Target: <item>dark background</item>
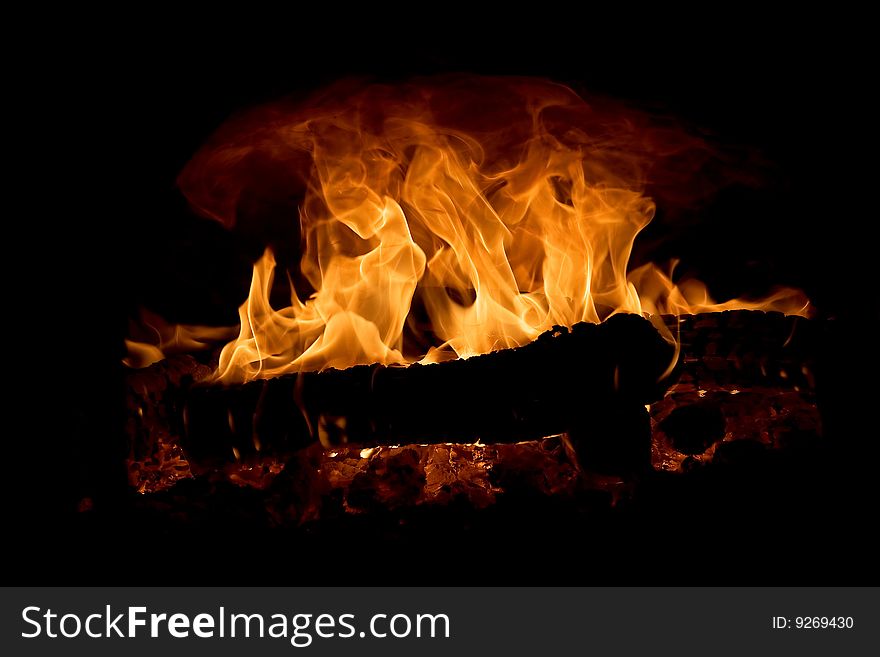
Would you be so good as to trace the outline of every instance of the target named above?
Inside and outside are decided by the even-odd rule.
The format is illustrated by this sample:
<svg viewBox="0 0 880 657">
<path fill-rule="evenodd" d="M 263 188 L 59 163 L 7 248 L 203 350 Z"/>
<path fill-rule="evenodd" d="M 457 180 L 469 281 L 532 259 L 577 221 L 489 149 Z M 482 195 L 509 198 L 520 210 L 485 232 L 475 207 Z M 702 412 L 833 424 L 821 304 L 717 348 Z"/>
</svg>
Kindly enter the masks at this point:
<svg viewBox="0 0 880 657">
<path fill-rule="evenodd" d="M 772 486 L 772 498 L 734 504 L 728 530 L 691 516 L 659 535 L 651 524 L 612 529 L 627 547 L 613 568 L 572 569 L 576 581 L 665 583 L 848 583 L 876 582 L 876 557 L 867 535 L 874 493 L 873 445 L 877 423 L 867 424 L 877 344 L 870 227 L 876 216 L 871 158 L 874 127 L 863 71 L 868 49 L 851 20 L 769 21 L 758 15 L 673 29 L 646 21 L 638 31 L 622 24 L 550 15 L 511 22 L 471 18 L 395 24 L 352 20 L 344 28 L 310 16 L 264 35 L 261 27 L 172 29 L 175 21 L 93 37 L 89 31 L 55 41 L 50 74 L 36 80 L 42 94 L 38 117 L 51 142 L 45 156 L 56 180 L 43 193 L 61 206 L 49 221 L 38 220 L 38 266 L 51 281 L 50 321 L 41 324 L 41 345 L 64 344 L 63 349 L 45 347 L 19 431 L 27 460 L 19 467 L 22 529 L 12 541 L 22 549 L 20 582 L 170 583 L 169 554 L 183 554 L 183 570 L 172 581 L 187 582 L 187 564 L 220 562 L 233 550 L 242 560 L 273 550 L 238 538 L 212 549 L 191 538 L 162 540 L 163 557 L 149 562 L 159 542 L 145 539 L 124 490 L 120 357 L 128 317 L 143 303 L 177 321 L 231 323 L 237 302 L 217 304 L 234 290 L 245 295 L 250 262 L 262 245 L 229 234 L 190 213 L 174 187 L 175 176 L 200 145 L 232 112 L 287 93 L 305 93 L 341 77 L 358 76 L 390 81 L 416 75 L 458 71 L 542 76 L 674 115 L 730 143 L 748 144 L 772 163 L 768 185 L 718 199 L 700 224 L 684 230 L 658 222 L 646 237 L 673 236 L 658 247 L 658 257 L 679 256 L 721 296 L 757 291 L 773 282 L 804 288 L 823 318 L 834 318 L 823 356 L 827 391 L 823 412 L 836 457 L 824 467 L 798 475 L 795 491 L 785 490 L 786 518 L 775 516 L 783 484 Z M 566 583 L 565 570 L 533 563 L 531 568 L 477 573 L 474 583 L 552 582 Z M 214 572 L 206 565 L 188 572 L 198 582 L 248 581 L 273 583 L 267 572 L 232 569 Z M 577 556 L 582 533 L 563 532 L 545 546 L 534 535 L 521 549 L 543 552 L 564 548 Z M 691 569 L 649 568 L 645 545 L 666 542 L 669 558 Z M 424 569 L 425 583 L 465 583 L 468 571 L 448 572 Z M 381 576 L 362 575 L 367 583 L 421 581 L 416 575 L 384 570 Z M 315 571 L 286 567 L 284 581 L 319 582 Z M 510 556 L 500 544 L 463 546 L 468 554 L 488 549 L 502 565 Z M 732 543 L 751 556 L 731 566 L 719 545 Z M 446 536 L 424 558 L 457 545 L 456 536 Z M 83 496 L 95 500 L 92 514 L 75 512 Z M 328 583 L 353 583 L 322 572 Z"/>
</svg>

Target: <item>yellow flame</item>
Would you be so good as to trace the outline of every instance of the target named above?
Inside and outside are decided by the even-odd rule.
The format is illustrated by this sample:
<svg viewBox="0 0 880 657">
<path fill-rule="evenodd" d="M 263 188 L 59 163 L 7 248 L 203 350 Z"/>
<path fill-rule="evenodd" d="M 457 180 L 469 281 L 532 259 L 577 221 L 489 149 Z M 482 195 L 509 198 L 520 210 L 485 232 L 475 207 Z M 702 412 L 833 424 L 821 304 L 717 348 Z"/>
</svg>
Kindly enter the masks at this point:
<svg viewBox="0 0 880 657">
<path fill-rule="evenodd" d="M 303 247 L 299 270 L 315 291 L 302 300 L 294 289 L 288 306 L 274 309 L 269 303 L 276 263 L 269 249 L 255 265 L 249 296 L 240 309 L 240 334 L 222 350 L 215 379 L 229 383 L 276 376 L 286 373 L 376 363 L 393 364 L 471 356 L 527 343 L 552 326 L 601 321 L 614 313 L 675 314 L 746 308 L 805 314 L 809 305 L 801 292 L 785 289 L 759 302 L 736 300 L 716 304 L 700 283 L 673 284 L 671 275 L 650 264 L 627 273 L 634 240 L 655 214 L 655 202 L 644 193 L 649 171 L 659 179 L 659 162 L 693 138 L 651 131 L 633 114 L 618 115 L 597 111 L 566 87 L 534 80 L 477 78 L 477 82 L 373 88 L 337 97 L 330 93 L 299 109 L 275 106 L 232 123 L 197 155 L 180 177 L 181 186 L 195 208 L 230 225 L 237 219 L 236 206 L 244 195 L 300 194 L 299 221 Z"/>
</svg>

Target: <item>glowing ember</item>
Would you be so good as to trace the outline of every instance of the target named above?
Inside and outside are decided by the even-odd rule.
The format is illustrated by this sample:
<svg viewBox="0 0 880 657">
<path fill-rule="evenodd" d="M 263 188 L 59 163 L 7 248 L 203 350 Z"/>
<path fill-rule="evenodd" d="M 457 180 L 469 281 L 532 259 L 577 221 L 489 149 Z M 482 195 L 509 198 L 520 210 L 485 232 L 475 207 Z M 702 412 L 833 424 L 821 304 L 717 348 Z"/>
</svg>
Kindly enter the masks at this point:
<svg viewBox="0 0 880 657">
<path fill-rule="evenodd" d="M 180 187 L 196 211 L 231 226 L 248 198 L 267 203 L 297 198 L 302 249 L 299 268 L 312 293 L 292 293 L 286 308 L 269 305 L 276 263 L 269 249 L 255 265 L 249 297 L 240 309 L 240 335 L 223 349 L 215 380 L 231 383 L 301 371 L 375 363 L 432 362 L 524 345 L 554 326 L 601 321 L 615 313 L 675 314 L 749 308 L 805 314 L 809 304 L 801 293 L 786 289 L 761 302 L 731 301 L 717 305 L 699 282 L 674 285 L 669 275 L 651 264 L 627 272 L 634 238 L 653 218 L 656 203 L 645 194 L 645 185 L 676 176 L 662 168 L 675 155 L 706 150 L 697 139 L 630 111 L 594 108 L 565 86 L 530 79 L 452 78 L 394 87 L 334 88 L 298 107 L 274 104 L 231 121 L 198 153 L 179 178 Z"/>
</svg>

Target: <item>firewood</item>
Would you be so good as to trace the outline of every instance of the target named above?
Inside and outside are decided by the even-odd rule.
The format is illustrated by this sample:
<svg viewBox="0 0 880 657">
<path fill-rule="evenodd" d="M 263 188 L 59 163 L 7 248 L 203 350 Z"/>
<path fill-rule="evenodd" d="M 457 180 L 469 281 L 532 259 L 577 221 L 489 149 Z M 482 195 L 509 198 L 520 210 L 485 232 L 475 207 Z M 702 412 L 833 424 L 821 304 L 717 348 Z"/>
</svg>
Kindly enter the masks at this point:
<svg viewBox="0 0 880 657">
<path fill-rule="evenodd" d="M 615 316 L 602 325 L 579 325 L 546 334 L 530 345 L 464 360 L 406 368 L 371 366 L 299 374 L 225 388 L 200 382 L 211 369 L 187 356 L 175 357 L 129 374 L 129 434 L 132 444 L 130 478 L 139 489 L 154 490 L 169 481 L 221 466 L 227 470 L 241 461 L 244 475 L 263 481 L 298 450 L 322 436 L 325 442 L 373 445 L 492 442 L 510 443 L 568 432 L 585 467 L 598 471 L 627 472 L 642 470 L 650 453 L 650 435 L 644 428 L 644 404 L 650 403 L 655 435 L 653 459 L 657 468 L 657 426 L 675 406 L 701 400 L 700 390 L 742 390 L 744 395 L 752 389 L 775 390 L 773 398 L 782 402 L 814 387 L 812 360 L 822 324 L 773 313 L 736 311 L 663 319 L 682 343 L 677 369 L 661 382 L 656 381 L 672 360 L 671 349 L 646 320 L 633 316 Z M 728 427 L 739 433 L 752 424 L 725 411 Z M 660 401 L 668 384 L 674 383 L 674 396 Z"/>
<path fill-rule="evenodd" d="M 589 424 L 580 423 L 580 417 L 599 417 L 611 404 L 643 414 L 645 403 L 661 398 L 667 382 L 659 380 L 672 361 L 673 347 L 642 317 L 620 314 L 601 324 L 579 324 L 571 329 L 557 328 L 525 346 L 467 359 L 407 367 L 365 366 L 292 375 L 230 387 L 198 386 L 186 392 L 186 428 L 182 446 L 194 460 L 229 459 L 234 447 L 239 454 L 252 452 L 256 447 L 290 453 L 312 441 L 318 434 L 327 445 L 348 442 L 366 446 L 381 445 L 447 443 L 514 443 L 562 433 L 578 425 L 578 435 L 590 434 Z"/>
</svg>

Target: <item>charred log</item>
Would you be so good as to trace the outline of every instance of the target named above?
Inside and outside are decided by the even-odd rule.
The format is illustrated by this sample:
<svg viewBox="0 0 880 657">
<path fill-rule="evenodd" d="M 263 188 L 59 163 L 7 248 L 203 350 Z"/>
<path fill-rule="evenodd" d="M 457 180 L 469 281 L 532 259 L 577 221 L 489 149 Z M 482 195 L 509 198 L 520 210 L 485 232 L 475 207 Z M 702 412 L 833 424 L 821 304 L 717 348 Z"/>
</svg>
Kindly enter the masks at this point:
<svg viewBox="0 0 880 657">
<path fill-rule="evenodd" d="M 811 390 L 815 388 L 815 358 L 821 338 L 820 332 L 827 328 L 827 323 L 808 320 L 801 317 L 751 311 L 729 311 L 676 317 L 665 316 L 664 321 L 681 346 L 679 383 L 689 383 L 698 388 L 705 382 L 709 387 L 758 385 L 783 389 L 796 389 Z"/>
<path fill-rule="evenodd" d="M 661 385 L 655 380 L 669 364 L 672 351 L 647 322 L 634 316 L 616 316 L 600 326 L 586 325 L 555 331 L 522 348 L 442 364 L 407 367 L 363 367 L 285 377 L 223 388 L 201 384 L 211 369 L 188 356 L 175 357 L 144 370 L 132 371 L 128 378 L 129 434 L 131 440 L 130 479 L 139 490 L 156 490 L 177 479 L 220 466 L 262 486 L 296 451 L 322 437 L 325 443 L 379 444 L 496 442 L 509 443 L 565 432 L 571 437 L 582 465 L 593 472 L 624 474 L 643 470 L 647 445 L 652 444 L 654 468 L 679 470 L 686 451 L 705 461 L 713 447 L 698 455 L 699 449 L 719 439 L 717 427 L 698 426 L 700 435 L 675 437 L 675 422 L 660 425 L 674 410 L 700 403 L 718 405 L 725 418 L 725 438 L 753 438 L 774 445 L 818 430 L 814 391 L 813 359 L 825 324 L 772 313 L 736 311 L 665 319 L 670 330 L 682 343 L 677 369 Z M 650 402 L 653 440 L 644 428 L 644 404 Z M 664 397 L 665 383 L 673 384 Z"/>
<path fill-rule="evenodd" d="M 644 405 L 661 397 L 667 385 L 662 376 L 672 362 L 673 348 L 646 319 L 632 315 L 619 315 L 602 324 L 579 324 L 571 329 L 557 328 L 525 346 L 467 359 L 410 367 L 369 366 L 294 375 L 223 388 L 214 386 L 194 387 L 186 393 L 186 426 L 182 445 L 193 460 L 205 462 L 215 459 L 228 460 L 230 454 L 265 449 L 289 453 L 311 442 L 316 433 L 326 445 L 349 442 L 366 446 L 379 445 L 448 443 L 514 443 L 566 432 L 577 426 L 578 439 L 598 432 L 607 441 L 609 429 L 616 435 L 630 431 L 639 434 L 630 441 L 646 445 L 650 454 L 650 427 L 647 422 L 624 423 L 615 428 L 597 425 L 596 431 L 580 419 L 601 417 L 613 406 L 623 415 L 644 416 Z"/>
<path fill-rule="evenodd" d="M 652 439 L 650 415 L 644 405 L 635 405 L 615 399 L 610 399 L 600 408 L 589 408 L 589 412 L 575 419 L 568 431 L 568 435 L 575 450 L 579 461 L 589 471 L 601 474 L 625 476 L 639 475 L 651 469 Z"/>
<path fill-rule="evenodd" d="M 740 446 L 730 447 L 734 442 L 751 441 L 773 449 L 800 448 L 817 442 L 822 434 L 822 422 L 817 404 L 816 357 L 830 323 L 812 321 L 770 313 L 737 311 L 667 319 L 670 329 L 679 332 L 682 351 L 679 377 L 661 401 L 650 406 L 653 427 L 652 462 L 655 470 L 684 471 L 720 458 L 730 449 L 736 452 Z"/>
</svg>

